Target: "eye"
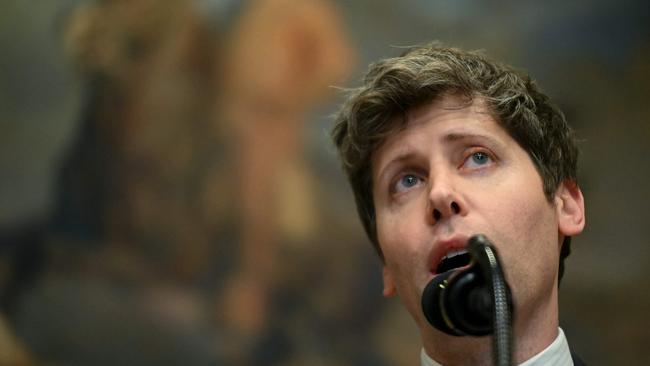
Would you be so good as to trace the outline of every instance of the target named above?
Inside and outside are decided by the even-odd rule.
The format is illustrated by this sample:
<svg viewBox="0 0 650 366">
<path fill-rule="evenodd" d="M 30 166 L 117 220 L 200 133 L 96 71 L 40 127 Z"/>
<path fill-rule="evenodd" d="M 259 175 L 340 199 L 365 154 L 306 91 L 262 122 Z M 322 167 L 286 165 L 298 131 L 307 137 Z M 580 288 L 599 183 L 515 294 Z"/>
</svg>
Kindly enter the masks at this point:
<svg viewBox="0 0 650 366">
<path fill-rule="evenodd" d="M 471 155 L 471 158 L 473 162 L 479 165 L 482 165 L 487 164 L 490 158 L 488 155 L 482 152 L 476 152 Z"/>
<path fill-rule="evenodd" d="M 469 168 L 479 168 L 490 165 L 495 162 L 491 155 L 484 151 L 475 151 L 468 156 L 464 162 L 462 166 Z"/>
<path fill-rule="evenodd" d="M 412 174 L 404 174 L 399 178 L 392 188 L 393 193 L 398 193 L 412 188 L 420 184 L 421 184 L 422 180 L 416 175 Z"/>
</svg>

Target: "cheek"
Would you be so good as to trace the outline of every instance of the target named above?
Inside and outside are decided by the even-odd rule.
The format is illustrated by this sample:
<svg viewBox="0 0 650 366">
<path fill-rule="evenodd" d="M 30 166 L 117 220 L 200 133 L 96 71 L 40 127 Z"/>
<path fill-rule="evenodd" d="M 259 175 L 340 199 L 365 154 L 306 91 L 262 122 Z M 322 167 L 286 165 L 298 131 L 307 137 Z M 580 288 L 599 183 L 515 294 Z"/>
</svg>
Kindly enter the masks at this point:
<svg viewBox="0 0 650 366">
<path fill-rule="evenodd" d="M 427 242 L 422 236 L 422 229 L 418 230 L 418 223 L 416 218 L 412 218 L 407 215 L 385 215 L 377 217 L 377 228 L 379 243 L 385 259 L 388 270 L 392 273 L 396 283 L 406 279 L 413 279 L 413 274 L 421 265 L 422 258 L 427 258 L 421 253 L 427 248 L 422 244 Z"/>
<path fill-rule="evenodd" d="M 384 215 L 377 218 L 377 233 L 381 249 L 387 261 L 399 263 L 400 259 L 408 256 L 410 246 L 409 244 L 410 240 L 409 236 L 410 230 L 408 226 L 409 224 L 408 220 L 401 220 L 389 215 Z"/>
<path fill-rule="evenodd" d="M 502 229 L 509 243 L 519 250 L 529 250 L 544 246 L 548 243 L 549 237 L 549 231 L 554 226 L 555 216 L 555 211 L 543 195 L 541 191 L 537 194 L 527 194 L 521 191 L 510 194 L 508 200 L 501 201 L 511 203 L 500 205 L 498 221 L 500 220 Z M 551 232 L 557 230 L 556 226 Z"/>
<path fill-rule="evenodd" d="M 420 296 L 426 282 L 427 271 L 418 270 L 426 264 L 424 251 L 426 240 L 421 237 L 420 233 L 413 224 L 417 220 L 382 220 L 378 220 L 378 237 L 381 248 L 384 254 L 385 267 L 392 279 L 398 297 L 407 310 L 418 323 L 422 322 L 420 308 Z"/>
<path fill-rule="evenodd" d="M 503 208 L 501 220 L 503 220 L 502 231 L 498 234 L 502 243 L 499 254 L 504 264 L 504 271 L 509 282 L 514 288 L 515 296 L 521 300 L 533 297 L 535 293 L 545 293 L 553 286 L 558 266 L 559 247 L 555 211 L 545 198 L 530 197 L 518 201 L 527 203 L 509 207 L 509 209 Z"/>
<path fill-rule="evenodd" d="M 519 171 L 515 171 L 502 182 L 502 189 L 495 189 L 493 193 L 499 193 L 492 198 L 492 219 L 500 222 L 494 222 L 495 227 L 500 228 L 506 236 L 507 242 L 514 246 L 519 247 L 523 250 L 529 250 L 541 241 L 549 240 L 549 230 L 555 220 L 555 210 L 552 204 L 548 202 L 543 192 L 542 180 L 531 165 Z"/>
</svg>

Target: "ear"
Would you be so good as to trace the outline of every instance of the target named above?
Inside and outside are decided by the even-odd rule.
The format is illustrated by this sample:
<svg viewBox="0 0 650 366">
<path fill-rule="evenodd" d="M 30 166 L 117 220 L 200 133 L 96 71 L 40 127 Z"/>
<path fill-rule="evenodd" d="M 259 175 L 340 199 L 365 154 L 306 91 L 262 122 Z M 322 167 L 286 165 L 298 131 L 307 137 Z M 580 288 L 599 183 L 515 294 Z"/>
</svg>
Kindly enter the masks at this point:
<svg viewBox="0 0 650 366">
<path fill-rule="evenodd" d="M 383 267 L 383 296 L 386 297 L 391 297 L 395 295 L 396 293 L 396 289 L 392 276 L 386 266 L 385 264 Z"/>
<path fill-rule="evenodd" d="M 585 214 L 584 199 L 581 190 L 574 181 L 566 180 L 561 183 L 556 192 L 555 199 L 558 218 L 558 229 L 560 233 L 565 236 L 572 236 L 581 233 L 585 225 Z"/>
</svg>

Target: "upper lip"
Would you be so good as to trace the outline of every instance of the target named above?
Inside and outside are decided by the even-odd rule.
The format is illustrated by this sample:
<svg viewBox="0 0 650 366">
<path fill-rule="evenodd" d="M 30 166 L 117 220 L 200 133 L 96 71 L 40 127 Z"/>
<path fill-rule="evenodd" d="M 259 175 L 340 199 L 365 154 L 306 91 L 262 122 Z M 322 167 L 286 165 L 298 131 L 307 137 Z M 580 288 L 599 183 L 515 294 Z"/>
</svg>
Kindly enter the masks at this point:
<svg viewBox="0 0 650 366">
<path fill-rule="evenodd" d="M 446 254 L 454 250 L 466 249 L 469 236 L 464 235 L 454 235 L 454 236 L 440 240 L 438 240 L 434 243 L 433 247 L 430 252 L 428 260 L 429 269 L 432 274 L 437 274 L 436 270 L 438 266 Z"/>
</svg>

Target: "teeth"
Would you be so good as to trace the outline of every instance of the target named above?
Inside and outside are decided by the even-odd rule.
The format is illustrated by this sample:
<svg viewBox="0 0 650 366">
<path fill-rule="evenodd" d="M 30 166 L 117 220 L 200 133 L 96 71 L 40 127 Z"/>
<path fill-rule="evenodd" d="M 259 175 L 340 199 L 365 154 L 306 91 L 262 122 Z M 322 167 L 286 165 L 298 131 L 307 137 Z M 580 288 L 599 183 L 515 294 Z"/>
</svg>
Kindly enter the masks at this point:
<svg viewBox="0 0 650 366">
<path fill-rule="evenodd" d="M 468 253 L 469 252 L 465 249 L 461 249 L 459 250 L 453 250 L 447 253 L 442 259 L 449 259 L 462 254 Z"/>
</svg>

